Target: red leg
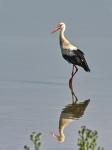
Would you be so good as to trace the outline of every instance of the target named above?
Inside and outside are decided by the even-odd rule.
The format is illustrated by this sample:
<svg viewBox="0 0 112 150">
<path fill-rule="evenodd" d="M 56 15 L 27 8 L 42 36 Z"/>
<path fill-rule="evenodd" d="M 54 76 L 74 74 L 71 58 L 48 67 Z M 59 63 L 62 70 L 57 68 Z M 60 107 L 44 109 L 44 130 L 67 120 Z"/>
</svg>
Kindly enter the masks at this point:
<svg viewBox="0 0 112 150">
<path fill-rule="evenodd" d="M 71 91 L 73 103 L 74 101 L 74 96 L 77 102 L 77 100 L 78 100 L 73 90 L 73 85 L 72 87 L 73 79 L 73 78 L 78 70 L 78 68 L 74 65 L 73 65 L 71 77 L 69 80 L 69 87 Z M 74 73 L 74 66 L 76 70 L 75 71 Z"/>
<path fill-rule="evenodd" d="M 74 74 L 74 67 L 76 66 L 73 65 L 71 76 L 71 78 L 69 80 L 69 87 L 71 90 L 72 86 L 72 82 Z"/>
<path fill-rule="evenodd" d="M 72 86 L 73 78 L 78 70 L 78 69 L 74 64 L 73 66 L 71 76 L 71 78 L 69 80 L 69 88 L 72 89 L 74 88 Z M 74 73 L 74 66 L 76 70 L 75 71 Z"/>
</svg>

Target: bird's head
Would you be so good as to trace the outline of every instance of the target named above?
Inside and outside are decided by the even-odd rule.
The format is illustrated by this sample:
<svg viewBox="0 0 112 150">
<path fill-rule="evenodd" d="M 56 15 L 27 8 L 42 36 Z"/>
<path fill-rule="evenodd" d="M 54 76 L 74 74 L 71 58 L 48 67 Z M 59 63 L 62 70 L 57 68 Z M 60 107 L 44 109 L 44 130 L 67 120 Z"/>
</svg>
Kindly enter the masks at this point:
<svg viewBox="0 0 112 150">
<path fill-rule="evenodd" d="M 61 143 L 63 143 L 65 140 L 65 135 L 63 134 L 59 134 L 59 135 L 52 133 L 51 134 L 55 139 Z"/>
<path fill-rule="evenodd" d="M 54 33 L 60 30 L 65 30 L 65 23 L 62 22 L 58 24 L 52 32 L 53 33 Z"/>
</svg>

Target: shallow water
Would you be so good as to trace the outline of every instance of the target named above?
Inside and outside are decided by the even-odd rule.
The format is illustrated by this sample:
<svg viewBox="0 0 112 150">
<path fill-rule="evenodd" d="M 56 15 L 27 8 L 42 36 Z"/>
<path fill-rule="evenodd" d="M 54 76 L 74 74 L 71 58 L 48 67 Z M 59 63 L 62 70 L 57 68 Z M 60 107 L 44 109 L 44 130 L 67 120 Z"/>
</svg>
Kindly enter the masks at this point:
<svg viewBox="0 0 112 150">
<path fill-rule="evenodd" d="M 89 63 L 92 69 L 91 73 L 85 73 L 81 68 L 79 71 L 74 82 L 76 92 L 79 102 L 90 98 L 90 103 L 85 111 L 84 116 L 78 120 L 74 120 L 70 125 L 65 128 L 65 134 L 66 138 L 64 143 L 60 143 L 53 138 L 50 133 L 53 132 L 58 133 L 58 129 L 59 119 L 62 109 L 67 105 L 72 103 L 71 98 L 70 92 L 68 86 L 68 81 L 70 74 L 71 70 L 71 66 L 65 62 L 61 57 L 60 50 L 54 50 L 53 40 L 47 37 L 38 39 L 34 37 L 2 37 L 0 40 L 0 47 L 1 51 L 0 60 L 0 67 L 1 71 L 0 74 L 0 134 L 1 132 L 0 141 L 0 150 L 12 150 L 16 149 L 17 150 L 22 149 L 25 144 L 32 146 L 29 136 L 33 131 L 42 132 L 42 145 L 41 149 L 45 150 L 50 149 L 57 150 L 55 149 L 64 150 L 77 148 L 77 143 L 78 131 L 81 126 L 85 125 L 89 128 L 98 131 L 99 136 L 98 145 L 102 145 L 106 150 L 110 150 L 112 146 L 112 141 L 111 137 L 112 133 L 112 121 L 111 117 L 112 111 L 111 107 L 112 103 L 111 99 L 112 95 L 111 88 L 112 90 L 112 82 L 111 77 L 112 73 L 110 61 L 111 59 L 111 38 L 107 37 L 103 38 L 101 37 L 97 38 L 89 37 L 85 37 L 81 39 L 82 47 L 87 47 L 91 50 L 86 50 L 88 63 Z M 105 65 L 105 54 L 104 50 L 107 48 L 107 46 L 101 45 L 105 40 L 108 44 L 108 59 Z M 98 51 L 93 47 L 91 47 L 93 40 L 97 44 L 97 48 L 101 49 Z M 43 41 L 45 43 L 42 45 Z"/>
</svg>

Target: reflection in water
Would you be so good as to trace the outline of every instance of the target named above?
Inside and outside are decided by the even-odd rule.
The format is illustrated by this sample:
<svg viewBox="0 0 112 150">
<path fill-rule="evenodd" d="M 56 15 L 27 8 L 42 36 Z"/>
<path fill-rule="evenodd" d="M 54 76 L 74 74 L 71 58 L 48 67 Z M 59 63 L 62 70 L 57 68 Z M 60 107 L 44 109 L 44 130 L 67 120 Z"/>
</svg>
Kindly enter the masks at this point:
<svg viewBox="0 0 112 150">
<path fill-rule="evenodd" d="M 69 104 L 66 106 L 65 107 L 62 111 L 60 115 L 59 124 L 59 135 L 57 135 L 53 133 L 53 137 L 54 137 L 60 142 L 64 142 L 65 138 L 64 132 L 64 128 L 76 119 L 78 119 L 83 116 L 84 112 L 90 101 L 90 99 L 86 100 L 82 102 L 78 103 L 78 102 L 70 104 Z"/>
</svg>

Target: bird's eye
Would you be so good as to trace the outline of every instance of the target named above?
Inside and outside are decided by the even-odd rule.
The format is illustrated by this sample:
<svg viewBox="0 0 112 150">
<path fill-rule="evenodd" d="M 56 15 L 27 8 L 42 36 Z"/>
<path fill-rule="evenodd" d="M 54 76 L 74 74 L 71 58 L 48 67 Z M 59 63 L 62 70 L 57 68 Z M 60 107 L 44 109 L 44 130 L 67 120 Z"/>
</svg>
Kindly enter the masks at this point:
<svg viewBox="0 0 112 150">
<path fill-rule="evenodd" d="M 64 24 L 59 24 L 60 27 L 64 26 L 62 25 Z"/>
<path fill-rule="evenodd" d="M 61 28 L 62 26 L 62 24 L 58 24 L 57 27 Z"/>
</svg>

